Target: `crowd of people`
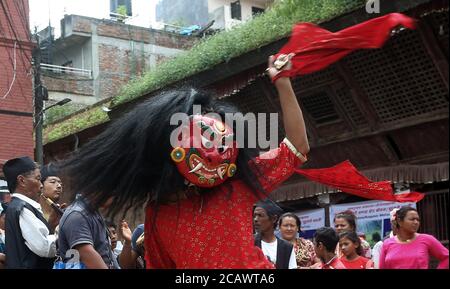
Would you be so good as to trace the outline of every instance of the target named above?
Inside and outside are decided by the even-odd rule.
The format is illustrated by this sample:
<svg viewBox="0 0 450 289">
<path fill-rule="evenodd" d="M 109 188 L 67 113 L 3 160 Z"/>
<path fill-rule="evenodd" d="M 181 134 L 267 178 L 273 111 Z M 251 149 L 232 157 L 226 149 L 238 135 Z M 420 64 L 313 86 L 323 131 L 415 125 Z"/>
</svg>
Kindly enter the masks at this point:
<svg viewBox="0 0 450 289">
<path fill-rule="evenodd" d="M 262 248 L 265 255 L 280 269 L 417 269 L 430 269 L 430 262 L 432 257 L 438 261 L 437 269 L 449 269 L 448 249 L 432 236 L 427 234 L 418 233 L 420 221 L 416 208 L 404 206 L 391 212 L 391 221 L 392 231 L 383 241 L 375 237 L 380 234 L 376 233 L 373 241 L 377 241 L 372 249 L 367 241 L 356 233 L 356 217 L 352 211 L 346 211 L 336 214 L 334 221 L 334 228 L 328 227 L 323 227 L 316 230 L 312 241 L 299 237 L 301 230 L 301 222 L 298 216 L 290 212 L 280 215 L 282 211 L 276 204 L 270 201 L 256 203 L 254 214 L 254 221 L 257 234 L 255 240 L 255 244 Z M 274 233 L 277 222 L 281 238 L 276 237 Z M 291 243 L 290 247 L 286 248 L 286 243 Z M 295 259 L 295 265 L 291 262 Z M 283 262 L 277 259 L 282 258 Z"/>
<path fill-rule="evenodd" d="M 140 224 L 132 232 L 127 222 L 123 220 L 118 224 L 104 218 L 102 214 L 108 206 L 108 201 L 100 208 L 93 208 L 81 195 L 65 210 L 66 204 L 58 204 L 62 194 L 62 183 L 56 171 L 51 165 L 41 168 L 28 157 L 9 160 L 4 166 L 9 188 L 13 193 L 10 201 L 2 203 L 0 209 L 0 263 L 2 268 L 54 268 L 57 260 L 79 265 L 75 268 L 132 269 L 145 269 L 144 224 Z M 335 215 L 333 227 L 318 228 L 312 241 L 299 237 L 301 232 L 301 222 L 299 217 L 291 212 L 285 212 L 273 201 L 266 199 L 255 204 L 253 211 L 253 225 L 255 232 L 254 244 L 261 249 L 264 255 L 276 269 L 428 269 L 431 257 L 438 259 L 437 269 L 448 268 L 448 249 L 431 235 L 418 233 L 420 219 L 416 209 L 406 206 L 391 211 L 391 232 L 383 241 L 377 233 L 373 237 L 375 244 L 372 249 L 367 241 L 357 234 L 356 217 L 351 211 L 345 211 Z M 74 260 L 73 248 L 79 253 Z M 63 216 L 58 208 L 64 210 Z"/>
<path fill-rule="evenodd" d="M 30 157 L 23 157 L 10 160 L 5 163 L 3 170 L 8 182 L 8 189 L 12 193 L 10 198 L 4 198 L 0 210 L 0 268 L 21 269 L 47 269 L 56 268 L 57 261 L 61 260 L 65 263 L 72 263 L 71 268 L 128 268 L 145 268 L 143 260 L 143 225 L 139 225 L 132 233 L 126 221 L 122 221 L 118 228 L 113 221 L 107 220 L 100 214 L 101 208 L 94 208 L 79 195 L 69 207 L 64 204 L 58 204 L 63 192 L 62 182 L 55 167 L 50 165 L 40 168 Z"/>
<path fill-rule="evenodd" d="M 235 129 L 223 122 L 226 113 L 238 113 L 237 109 L 209 95 L 191 88 L 165 92 L 149 100 L 119 120 L 57 167 L 50 165 L 41 167 L 27 156 L 8 160 L 2 167 L 12 197 L 1 206 L 0 231 L 0 266 L 5 268 L 110 269 L 160 268 L 187 269 L 227 268 L 282 269 L 428 269 L 431 256 L 439 261 L 438 268 L 448 268 L 448 249 L 431 235 L 418 233 L 420 221 L 416 208 L 404 207 L 392 214 L 392 235 L 371 249 L 369 243 L 357 234 L 356 216 L 348 211 L 337 214 L 334 219 L 334 227 L 317 228 L 312 241 L 299 237 L 301 222 L 297 215 L 284 211 L 266 196 L 296 172 L 297 168 L 308 160 L 309 145 L 302 112 L 288 77 L 284 73 L 290 68 L 292 55 L 281 55 L 277 58 L 270 57 L 267 72 L 274 84 L 279 96 L 286 136 L 279 146 L 263 154 L 251 148 L 239 148 L 235 140 Z M 176 113 L 187 114 L 187 124 L 181 127 L 181 133 L 195 126 L 202 130 L 201 146 L 192 148 L 191 144 L 200 141 L 194 133 L 179 134 L 174 145 L 170 142 L 174 129 L 169 119 Z M 126 221 L 114 222 L 110 218 L 146 203 L 146 221 L 132 231 Z M 69 177 L 71 190 L 78 193 L 70 204 L 58 204 L 64 191 L 59 168 Z M 193 114 L 194 105 L 202 105 L 201 114 Z M 207 113 L 218 113 L 220 119 L 209 117 Z"/>
</svg>

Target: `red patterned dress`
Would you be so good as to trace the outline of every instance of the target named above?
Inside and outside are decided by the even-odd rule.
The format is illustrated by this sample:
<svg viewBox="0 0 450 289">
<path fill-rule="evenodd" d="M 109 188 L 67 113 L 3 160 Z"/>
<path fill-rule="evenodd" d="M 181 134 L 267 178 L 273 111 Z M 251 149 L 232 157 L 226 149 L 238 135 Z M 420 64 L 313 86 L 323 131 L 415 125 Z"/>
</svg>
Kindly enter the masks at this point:
<svg viewBox="0 0 450 289">
<path fill-rule="evenodd" d="M 313 265 L 315 263 L 316 255 L 313 243 L 310 241 L 306 239 L 302 238 L 297 238 L 294 245 L 294 250 L 298 267 L 309 267 Z"/>
<path fill-rule="evenodd" d="M 258 247 L 254 246 L 252 220 L 253 206 L 258 200 L 249 186 L 239 179 L 233 179 L 206 194 L 196 195 L 175 204 L 166 204 L 160 205 L 154 227 L 152 220 L 154 210 L 149 206 L 146 211 L 145 234 L 145 247 L 147 268 L 186 269 L 205 269 L 209 268 L 222 269 L 241 269 L 245 268 L 266 269 L 274 268 L 273 264 L 269 262 Z M 307 160 L 296 149 L 286 138 L 278 148 L 270 151 L 255 159 L 251 165 L 256 167 L 265 177 L 259 180 L 266 192 L 271 192 L 294 173 L 294 169 Z M 231 185 L 232 189 L 230 193 L 227 184 Z"/>
</svg>

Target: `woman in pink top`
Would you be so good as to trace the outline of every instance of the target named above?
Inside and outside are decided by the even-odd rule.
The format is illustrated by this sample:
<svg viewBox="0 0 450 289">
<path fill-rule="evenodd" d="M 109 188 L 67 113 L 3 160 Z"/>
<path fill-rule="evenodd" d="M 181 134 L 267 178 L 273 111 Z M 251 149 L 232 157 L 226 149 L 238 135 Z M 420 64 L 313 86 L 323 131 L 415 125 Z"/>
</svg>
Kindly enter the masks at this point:
<svg viewBox="0 0 450 289">
<path fill-rule="evenodd" d="M 380 258 L 380 269 L 428 269 L 430 256 L 432 256 L 439 260 L 438 269 L 449 269 L 449 251 L 437 239 L 430 235 L 417 233 L 420 223 L 419 216 L 416 209 L 406 206 L 398 210 L 396 214 L 397 230 L 397 235 L 384 241 L 381 251 Z"/>
</svg>

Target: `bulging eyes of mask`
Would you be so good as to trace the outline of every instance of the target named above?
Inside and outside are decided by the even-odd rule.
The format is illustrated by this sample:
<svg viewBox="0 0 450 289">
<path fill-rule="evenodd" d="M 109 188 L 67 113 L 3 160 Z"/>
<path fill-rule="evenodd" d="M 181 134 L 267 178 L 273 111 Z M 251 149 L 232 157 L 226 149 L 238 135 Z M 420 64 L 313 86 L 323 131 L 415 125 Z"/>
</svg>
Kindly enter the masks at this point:
<svg viewBox="0 0 450 289">
<path fill-rule="evenodd" d="M 238 149 L 234 137 L 234 132 L 229 126 L 221 121 L 209 117 L 196 115 L 190 118 L 189 125 L 180 127 L 177 141 L 171 153 L 171 157 L 180 172 L 186 180 L 195 185 L 200 187 L 209 188 L 220 185 L 229 178 L 234 176 L 236 172 L 236 161 L 238 153 Z"/>
</svg>

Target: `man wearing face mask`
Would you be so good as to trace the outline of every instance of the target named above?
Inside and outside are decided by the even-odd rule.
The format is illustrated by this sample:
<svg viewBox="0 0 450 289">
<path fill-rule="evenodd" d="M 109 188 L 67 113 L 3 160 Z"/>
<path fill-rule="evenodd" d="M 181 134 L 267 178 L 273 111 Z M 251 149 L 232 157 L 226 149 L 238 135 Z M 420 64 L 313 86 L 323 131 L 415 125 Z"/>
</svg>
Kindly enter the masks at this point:
<svg viewBox="0 0 450 289">
<path fill-rule="evenodd" d="M 109 210 L 111 215 L 119 213 L 125 209 L 140 205 L 147 201 L 145 230 L 145 259 L 147 268 L 163 269 L 269 269 L 274 267 L 263 254 L 262 250 L 254 245 L 251 219 L 253 205 L 267 193 L 271 192 L 291 176 L 296 168 L 306 161 L 309 148 L 303 116 L 289 78 L 282 77 L 276 81 L 275 86 L 278 92 L 283 113 L 286 137 L 277 148 L 260 155 L 257 149 L 251 146 L 246 136 L 241 140 L 233 122 L 227 121 L 226 114 L 236 115 L 239 111 L 231 105 L 219 100 L 212 95 L 193 88 L 185 88 L 164 92 L 140 105 L 78 151 L 62 165 L 70 179 L 70 189 L 81 192 L 91 200 L 94 208 L 100 207 L 104 199 L 114 198 Z M 270 57 L 267 73 L 272 77 L 280 72 L 275 66 L 275 57 Z M 181 125 L 171 123 L 172 116 L 182 114 Z M 288 69 L 290 56 L 285 55 L 281 58 Z M 244 127 L 249 124 L 244 119 L 238 122 Z M 60 241 L 61 245 L 63 227 L 61 226 Z M 237 141 L 242 141 L 242 147 L 238 146 Z"/>
<path fill-rule="evenodd" d="M 56 238 L 53 233 L 55 228 L 59 221 L 59 217 L 56 213 L 50 214 L 48 221 L 44 218 L 40 204 L 38 203 L 41 190 L 42 190 L 41 175 L 38 165 L 28 157 L 20 157 L 6 162 L 3 167 L 4 174 L 8 183 L 8 188 L 12 196 L 6 215 L 5 233 L 6 237 L 5 241 L 6 251 L 6 269 L 51 269 L 56 253 Z"/>
</svg>

